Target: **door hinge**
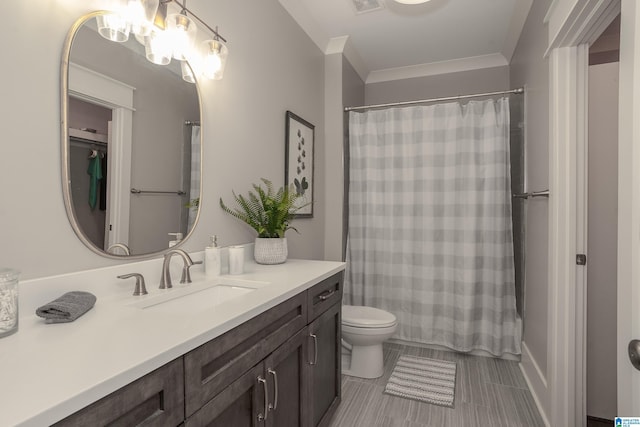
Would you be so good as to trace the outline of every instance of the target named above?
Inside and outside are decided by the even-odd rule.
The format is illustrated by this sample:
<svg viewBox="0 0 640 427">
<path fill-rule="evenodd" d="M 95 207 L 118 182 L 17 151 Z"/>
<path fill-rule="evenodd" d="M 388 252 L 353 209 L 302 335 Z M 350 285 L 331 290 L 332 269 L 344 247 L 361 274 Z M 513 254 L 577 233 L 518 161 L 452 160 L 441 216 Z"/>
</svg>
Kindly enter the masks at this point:
<svg viewBox="0 0 640 427">
<path fill-rule="evenodd" d="M 586 255 L 584 254 L 577 254 L 576 257 L 576 264 L 579 265 L 586 265 L 587 259 Z"/>
</svg>

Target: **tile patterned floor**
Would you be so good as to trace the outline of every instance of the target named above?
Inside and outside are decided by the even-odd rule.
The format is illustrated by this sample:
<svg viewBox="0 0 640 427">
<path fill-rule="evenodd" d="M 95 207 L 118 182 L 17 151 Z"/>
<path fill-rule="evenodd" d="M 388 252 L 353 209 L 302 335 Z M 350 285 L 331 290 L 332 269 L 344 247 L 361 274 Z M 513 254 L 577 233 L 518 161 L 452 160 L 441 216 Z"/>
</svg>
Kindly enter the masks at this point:
<svg viewBox="0 0 640 427">
<path fill-rule="evenodd" d="M 384 346 L 385 373 L 381 378 L 369 380 L 346 376 L 342 377 L 342 401 L 329 427 L 489 427 L 533 427 L 544 426 L 532 396 L 516 362 L 390 343 Z M 448 408 L 383 394 L 383 390 L 397 359 L 402 354 L 407 354 L 457 362 L 457 372 L 454 408 Z"/>
</svg>

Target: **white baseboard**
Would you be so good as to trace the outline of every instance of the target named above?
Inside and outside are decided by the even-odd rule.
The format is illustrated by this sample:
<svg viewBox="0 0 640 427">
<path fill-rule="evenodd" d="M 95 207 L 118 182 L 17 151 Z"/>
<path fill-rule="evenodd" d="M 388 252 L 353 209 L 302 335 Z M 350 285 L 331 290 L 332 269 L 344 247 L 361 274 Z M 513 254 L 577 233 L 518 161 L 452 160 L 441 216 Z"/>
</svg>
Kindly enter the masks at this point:
<svg viewBox="0 0 640 427">
<path fill-rule="evenodd" d="M 550 427 L 547 415 L 548 411 L 548 399 L 549 393 L 546 378 L 531 354 L 525 342 L 522 342 L 522 358 L 519 365 L 529 389 L 531 392 L 539 412 L 545 424 L 545 426 Z"/>
</svg>

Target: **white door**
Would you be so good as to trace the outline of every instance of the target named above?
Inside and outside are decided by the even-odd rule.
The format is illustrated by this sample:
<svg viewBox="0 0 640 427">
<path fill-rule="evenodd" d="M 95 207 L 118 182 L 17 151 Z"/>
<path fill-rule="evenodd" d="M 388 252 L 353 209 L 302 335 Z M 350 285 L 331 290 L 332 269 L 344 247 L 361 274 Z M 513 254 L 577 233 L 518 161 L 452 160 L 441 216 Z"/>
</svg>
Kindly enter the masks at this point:
<svg viewBox="0 0 640 427">
<path fill-rule="evenodd" d="M 622 0 L 620 58 L 619 153 L 618 233 L 618 338 L 617 343 L 618 416 L 640 418 L 640 370 L 635 369 L 631 364 L 628 352 L 629 341 L 640 338 L 640 3 L 635 0 Z"/>
</svg>

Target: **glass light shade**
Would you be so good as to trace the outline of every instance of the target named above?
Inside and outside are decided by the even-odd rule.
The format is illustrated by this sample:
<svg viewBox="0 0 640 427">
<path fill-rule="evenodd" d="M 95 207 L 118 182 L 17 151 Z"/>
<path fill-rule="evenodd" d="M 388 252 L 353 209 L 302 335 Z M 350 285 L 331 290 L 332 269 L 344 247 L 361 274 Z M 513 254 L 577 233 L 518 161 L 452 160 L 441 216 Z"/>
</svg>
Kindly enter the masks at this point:
<svg viewBox="0 0 640 427">
<path fill-rule="evenodd" d="M 228 50 L 225 44 L 219 40 L 206 40 L 201 44 L 202 68 L 202 72 L 205 77 L 209 79 L 219 80 L 222 79 L 228 54 Z"/>
<path fill-rule="evenodd" d="M 173 45 L 173 58 L 180 60 L 186 60 L 193 48 L 197 32 L 197 27 L 195 22 L 187 16 L 182 14 L 169 14 L 166 20 L 167 30 L 165 30 L 171 34 L 171 38 Z"/>
<path fill-rule="evenodd" d="M 111 41 L 118 42 L 125 42 L 129 39 L 130 25 L 124 16 L 116 12 L 115 12 L 97 16 L 96 21 L 99 34 L 103 37 Z"/>
<path fill-rule="evenodd" d="M 127 7 L 127 18 L 131 24 L 131 30 L 135 35 L 144 36 L 149 35 L 153 27 L 154 20 L 157 12 L 160 0 L 129 0 Z"/>
<path fill-rule="evenodd" d="M 153 30 L 149 35 L 145 37 L 145 48 L 146 58 L 152 63 L 160 65 L 166 65 L 170 63 L 173 52 L 173 45 L 170 40 L 171 36 L 167 31 L 157 30 Z"/>
<path fill-rule="evenodd" d="M 184 81 L 191 83 L 196 83 L 196 81 L 194 73 L 188 62 L 189 61 L 181 61 L 181 65 L 182 77 Z"/>
</svg>

